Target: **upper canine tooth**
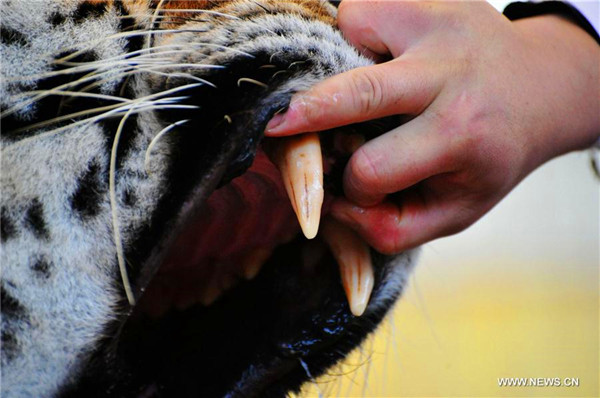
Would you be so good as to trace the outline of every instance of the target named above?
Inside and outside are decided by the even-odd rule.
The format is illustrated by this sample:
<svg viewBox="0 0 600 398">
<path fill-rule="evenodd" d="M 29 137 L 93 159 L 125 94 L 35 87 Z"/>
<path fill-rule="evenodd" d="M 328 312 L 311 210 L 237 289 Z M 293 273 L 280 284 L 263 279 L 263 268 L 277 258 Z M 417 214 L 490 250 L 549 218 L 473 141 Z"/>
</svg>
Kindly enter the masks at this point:
<svg viewBox="0 0 600 398">
<path fill-rule="evenodd" d="M 368 245 L 351 229 L 332 219 L 327 219 L 323 221 L 321 235 L 328 245 L 339 266 L 342 282 L 349 304 L 351 312 L 356 316 L 362 315 L 367 307 L 374 283 L 374 275 L 370 252 Z"/>
<path fill-rule="evenodd" d="M 323 162 L 319 137 L 317 133 L 310 133 L 282 138 L 277 140 L 277 147 L 273 160 L 279 169 L 290 200 L 304 234 L 309 239 L 314 238 L 318 231 L 324 194 L 323 183 Z"/>
</svg>

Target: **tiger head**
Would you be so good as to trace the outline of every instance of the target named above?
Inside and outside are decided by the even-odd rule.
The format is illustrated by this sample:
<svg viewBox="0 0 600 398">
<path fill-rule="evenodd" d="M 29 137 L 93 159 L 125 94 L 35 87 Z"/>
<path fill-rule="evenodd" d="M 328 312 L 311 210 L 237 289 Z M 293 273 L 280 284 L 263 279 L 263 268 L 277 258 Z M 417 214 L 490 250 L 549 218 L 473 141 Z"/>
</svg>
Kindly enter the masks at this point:
<svg viewBox="0 0 600 398">
<path fill-rule="evenodd" d="M 198 396 L 259 397 L 282 396 L 318 376 L 354 349 L 375 329 L 400 294 L 415 258 L 413 251 L 394 256 L 379 254 L 328 216 L 328 202 L 341 194 L 341 174 L 357 139 L 371 139 L 396 125 L 393 119 L 351 126 L 295 140 L 263 138 L 264 128 L 273 115 L 286 109 L 292 96 L 333 75 L 372 63 L 344 40 L 335 25 L 336 7 L 324 1 L 250 0 L 211 1 L 135 0 L 111 1 L 2 2 L 2 271 L 2 389 L 6 396 Z M 315 173 L 323 173 L 322 227 L 315 239 L 306 240 L 297 220 L 307 202 L 295 196 L 297 173 L 312 174 L 313 167 L 287 172 L 294 149 L 322 160 Z M 362 309 L 353 308 L 360 283 L 365 283 Z M 356 269 L 344 259 L 344 253 L 363 259 Z"/>
</svg>

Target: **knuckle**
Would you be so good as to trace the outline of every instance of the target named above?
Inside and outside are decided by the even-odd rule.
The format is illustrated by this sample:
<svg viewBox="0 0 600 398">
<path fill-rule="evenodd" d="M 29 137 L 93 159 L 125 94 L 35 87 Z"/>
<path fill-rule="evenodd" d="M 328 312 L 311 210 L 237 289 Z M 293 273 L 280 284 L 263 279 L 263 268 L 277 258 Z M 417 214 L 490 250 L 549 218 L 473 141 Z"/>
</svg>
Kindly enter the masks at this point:
<svg viewBox="0 0 600 398">
<path fill-rule="evenodd" d="M 434 130 L 438 132 L 438 139 L 443 142 L 448 149 L 443 156 L 447 165 L 451 164 L 459 168 L 475 162 L 487 153 L 489 141 L 487 133 L 490 129 L 488 112 L 477 104 L 476 96 L 463 95 L 444 109 L 431 112 L 429 116 Z"/>
<path fill-rule="evenodd" d="M 378 109 L 382 106 L 384 98 L 384 87 L 380 77 L 373 69 L 354 73 L 352 81 L 352 91 L 354 102 L 354 108 L 362 115 L 372 115 L 376 113 Z"/>
<path fill-rule="evenodd" d="M 375 249 L 382 254 L 387 255 L 394 255 L 399 253 L 405 250 L 404 241 L 396 237 L 390 237 L 386 239 L 383 239 L 376 244 Z"/>
<path fill-rule="evenodd" d="M 469 224 L 466 220 L 460 219 L 454 221 L 447 226 L 443 232 L 443 236 L 448 236 L 457 234 L 463 231 L 469 227 L 470 223 Z"/>
<path fill-rule="evenodd" d="M 367 148 L 361 146 L 352 157 L 348 165 L 350 176 L 353 178 L 351 182 L 355 189 L 362 191 L 372 191 L 381 180 L 381 175 L 376 164 L 374 159 Z"/>
<path fill-rule="evenodd" d="M 297 101 L 295 106 L 299 109 L 303 119 L 304 119 L 304 124 L 308 126 L 319 123 L 322 117 L 323 113 L 323 107 L 321 103 L 314 98 L 306 97 L 300 97 Z"/>
<path fill-rule="evenodd" d="M 443 228 L 442 228 L 440 236 L 448 236 L 452 235 L 457 234 L 465 230 L 473 224 L 472 210 L 462 207 L 456 210 L 455 217 Z"/>
<path fill-rule="evenodd" d="M 394 255 L 411 248 L 415 247 L 422 242 L 415 241 L 414 237 L 408 236 L 407 231 L 401 227 L 397 222 L 391 222 L 389 219 L 386 226 L 385 224 L 385 233 L 380 235 L 380 238 L 375 247 L 380 253 L 387 255 Z"/>
<path fill-rule="evenodd" d="M 343 0 L 339 5 L 338 10 L 340 11 L 357 6 L 361 7 L 361 3 L 364 3 L 364 0 Z"/>
<path fill-rule="evenodd" d="M 364 0 L 343 0 L 338 7 L 338 28 L 346 35 L 349 33 L 359 31 L 369 25 L 369 22 L 365 15 L 365 4 Z"/>
<path fill-rule="evenodd" d="M 354 0 L 344 0 L 339 4 L 338 9 L 338 21 L 342 20 L 346 20 L 347 17 L 351 16 L 351 14 L 353 10 L 356 6 L 358 1 Z"/>
</svg>

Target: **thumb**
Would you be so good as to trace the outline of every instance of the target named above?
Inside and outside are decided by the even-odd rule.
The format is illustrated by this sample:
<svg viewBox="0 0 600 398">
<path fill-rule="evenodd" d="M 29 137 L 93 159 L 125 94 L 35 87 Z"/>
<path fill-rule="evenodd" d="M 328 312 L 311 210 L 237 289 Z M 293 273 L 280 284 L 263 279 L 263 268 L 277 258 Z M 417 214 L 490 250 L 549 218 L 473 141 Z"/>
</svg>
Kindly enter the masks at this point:
<svg viewBox="0 0 600 398">
<path fill-rule="evenodd" d="M 282 136 L 307 132 L 319 131 L 397 114 L 419 114 L 434 100 L 441 88 L 440 74 L 434 74 L 432 69 L 419 62 L 397 59 L 386 63 L 354 69 L 330 78 L 318 84 L 306 92 L 294 96 L 286 113 L 277 115 L 268 123 L 265 132 L 266 136 Z"/>
<path fill-rule="evenodd" d="M 438 122 L 433 122 L 426 112 L 409 122 L 364 144 L 352 155 L 344 173 L 344 191 L 347 198 L 353 202 L 362 206 L 371 206 L 381 201 L 386 195 L 406 189 L 435 175 L 451 171 L 455 166 L 448 137 L 443 134 L 443 130 Z"/>
<path fill-rule="evenodd" d="M 427 32 L 433 24 L 429 7 L 417 2 L 390 0 L 345 0 L 340 3 L 338 14 L 338 26 L 348 41 L 361 51 L 378 55 L 390 55 L 395 58 L 399 56 L 407 50 L 413 42 Z"/>
<path fill-rule="evenodd" d="M 409 190 L 401 193 L 395 200 L 399 203 L 384 202 L 372 207 L 363 208 L 352 203 L 343 198 L 338 198 L 333 202 L 330 213 L 334 218 L 355 230 L 371 246 L 381 253 L 386 254 L 396 254 L 423 244 L 434 239 L 455 234 L 465 229 L 477 219 L 476 215 L 464 211 L 463 204 L 460 198 L 448 200 L 442 197 L 437 197 L 413 190 Z"/>
</svg>

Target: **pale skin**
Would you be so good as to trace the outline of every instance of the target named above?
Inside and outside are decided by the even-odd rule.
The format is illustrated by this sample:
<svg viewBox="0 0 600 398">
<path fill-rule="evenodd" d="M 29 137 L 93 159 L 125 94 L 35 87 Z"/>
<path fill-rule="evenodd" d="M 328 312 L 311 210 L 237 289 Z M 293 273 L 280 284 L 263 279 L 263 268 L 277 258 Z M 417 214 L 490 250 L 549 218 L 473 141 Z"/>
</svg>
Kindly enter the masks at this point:
<svg viewBox="0 0 600 398">
<path fill-rule="evenodd" d="M 274 118 L 267 127 L 266 136 L 282 136 L 321 130 L 391 115 L 411 115 L 409 122 L 361 146 L 352 156 L 344 174 L 345 197 L 334 200 L 331 215 L 354 229 L 373 247 L 383 253 L 395 253 L 415 247 L 433 239 L 462 231 L 483 216 L 534 169 L 554 157 L 591 146 L 600 136 L 600 46 L 581 28 L 560 16 L 548 15 L 511 22 L 485 2 L 407 2 L 378 0 L 345 0 L 340 4 L 338 23 L 347 38 L 361 51 L 381 63 L 332 77 L 306 92 L 295 95 L 287 112 Z"/>
</svg>

